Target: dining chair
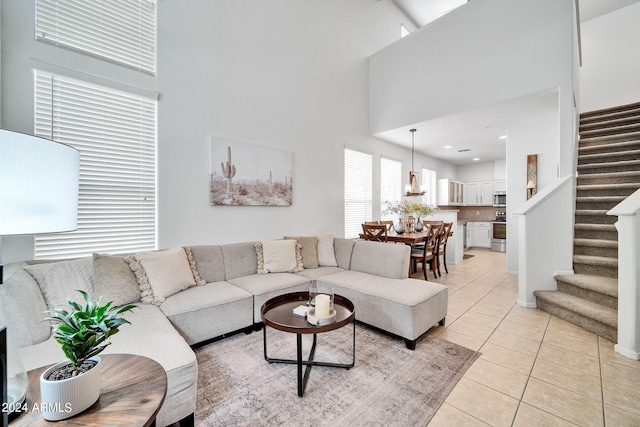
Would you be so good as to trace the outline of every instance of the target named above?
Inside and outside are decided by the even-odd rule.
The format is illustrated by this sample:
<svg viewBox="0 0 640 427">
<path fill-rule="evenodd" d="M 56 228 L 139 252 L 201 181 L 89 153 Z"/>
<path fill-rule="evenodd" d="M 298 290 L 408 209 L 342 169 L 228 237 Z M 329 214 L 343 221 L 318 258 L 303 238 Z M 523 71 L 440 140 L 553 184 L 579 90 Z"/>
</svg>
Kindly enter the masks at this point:
<svg viewBox="0 0 640 427">
<path fill-rule="evenodd" d="M 440 235 L 437 254 L 437 268 L 439 276 L 441 276 L 440 269 L 440 257 L 442 257 L 442 263 L 444 266 L 446 272 L 448 275 L 448 270 L 446 262 L 446 250 L 448 238 L 449 236 L 453 235 L 452 228 L 454 222 L 449 222 L 443 224 L 442 230 Z"/>
<path fill-rule="evenodd" d="M 382 220 L 378 222 L 381 224 L 383 224 L 387 226 L 388 231 L 391 231 L 393 227 L 393 221 L 389 220 Z"/>
<path fill-rule="evenodd" d="M 387 225 L 383 224 L 371 224 L 363 223 L 362 226 L 363 231 L 365 240 L 385 242 L 388 242 Z"/>
<path fill-rule="evenodd" d="M 440 227 L 431 224 L 427 224 L 424 231 L 427 235 L 424 246 L 421 248 L 413 248 L 411 254 L 411 261 L 412 273 L 417 270 L 417 263 L 421 261 L 425 279 L 428 282 L 426 265 L 428 262 L 436 280 L 437 278 L 436 268 L 437 258 L 436 260 L 437 252 L 437 242 L 440 231 Z"/>
</svg>

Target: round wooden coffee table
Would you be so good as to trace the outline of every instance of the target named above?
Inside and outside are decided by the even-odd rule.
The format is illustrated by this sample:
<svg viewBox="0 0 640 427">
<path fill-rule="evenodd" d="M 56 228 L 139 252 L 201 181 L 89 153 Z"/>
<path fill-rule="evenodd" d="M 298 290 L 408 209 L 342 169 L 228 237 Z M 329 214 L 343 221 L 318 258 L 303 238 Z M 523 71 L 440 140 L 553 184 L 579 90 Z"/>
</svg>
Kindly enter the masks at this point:
<svg viewBox="0 0 640 427">
<path fill-rule="evenodd" d="M 40 390 L 39 379 L 41 374 L 48 366 L 28 371 L 29 385 L 26 395 L 26 405 L 27 411 L 19 415 L 10 423 L 11 427 L 24 425 L 33 426 L 86 425 L 133 426 L 150 426 L 155 425 L 155 418 L 165 398 L 167 380 L 165 371 L 159 363 L 147 357 L 127 354 L 100 354 L 102 369 L 101 376 L 101 391 L 99 400 L 85 411 L 68 419 L 52 422 L 44 420 L 37 408 L 40 403 Z"/>
<path fill-rule="evenodd" d="M 279 363 L 296 364 L 298 373 L 298 395 L 302 398 L 310 370 L 312 366 L 323 366 L 350 369 L 355 365 L 355 309 L 353 303 L 346 298 L 339 295 L 334 295 L 334 308 L 336 312 L 335 322 L 327 325 L 316 326 L 308 323 L 306 317 L 295 315 L 292 310 L 300 305 L 306 305 L 308 298 L 308 292 L 297 292 L 281 295 L 273 298 L 264 303 L 261 309 L 261 318 L 265 325 L 264 332 L 264 356 L 266 361 L 270 363 Z M 352 359 L 351 364 L 343 364 L 313 361 L 317 340 L 317 334 L 334 330 L 342 327 L 353 322 L 353 336 Z M 267 337 L 266 326 L 286 332 L 297 334 L 297 360 L 269 358 L 267 352 Z M 302 334 L 313 334 L 313 342 L 308 359 L 304 361 L 302 357 Z M 304 376 L 301 368 L 306 365 Z"/>
</svg>

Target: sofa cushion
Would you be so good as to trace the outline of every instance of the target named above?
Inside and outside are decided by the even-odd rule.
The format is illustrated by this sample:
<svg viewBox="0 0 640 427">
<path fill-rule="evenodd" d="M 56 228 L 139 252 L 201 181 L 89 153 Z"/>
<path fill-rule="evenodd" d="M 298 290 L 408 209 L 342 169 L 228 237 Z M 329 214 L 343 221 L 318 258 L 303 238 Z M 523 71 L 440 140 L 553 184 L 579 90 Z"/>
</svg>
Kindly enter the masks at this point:
<svg viewBox="0 0 640 427">
<path fill-rule="evenodd" d="M 180 334 L 184 337 L 188 344 L 192 345 L 235 331 L 251 326 L 253 322 L 253 295 L 247 291 L 222 280 L 221 282 L 209 283 L 203 286 L 192 287 L 167 298 L 160 308 Z"/>
<path fill-rule="evenodd" d="M 129 263 L 130 267 L 135 274 L 140 286 L 142 302 L 149 304 L 160 305 L 167 297 L 196 284 L 185 250 L 179 247 L 162 251 L 138 253 L 134 256 L 128 256 L 124 259 Z"/>
<path fill-rule="evenodd" d="M 301 251 L 301 245 L 294 240 L 276 240 L 274 241 L 267 241 L 259 242 L 255 244 L 257 262 L 257 273 L 260 274 L 290 272 L 302 271 L 303 267 Z"/>
<path fill-rule="evenodd" d="M 257 273 L 257 256 L 255 246 L 255 242 L 249 242 L 245 243 L 240 243 L 230 244 L 222 246 L 222 250 L 224 259 L 225 278 L 227 280 L 239 277 L 253 275 Z"/>
<path fill-rule="evenodd" d="M 310 280 L 316 280 L 328 275 L 333 274 L 339 272 L 345 271 L 344 269 L 337 267 L 319 267 L 315 269 L 305 269 L 302 271 L 295 273 L 295 274 L 306 278 Z"/>
<path fill-rule="evenodd" d="M 93 272 L 92 276 L 95 298 L 102 296 L 102 302 L 112 301 L 114 305 L 123 305 L 135 302 L 141 300 L 141 292 L 136 277 L 125 260 L 123 256 L 114 256 L 103 254 L 94 253 L 92 257 L 93 261 Z"/>
<path fill-rule="evenodd" d="M 305 269 L 312 269 L 318 267 L 318 236 L 285 236 L 284 239 L 296 240 L 301 246 L 301 252 L 303 265 Z"/>
<path fill-rule="evenodd" d="M 353 249 L 355 245 L 355 240 L 350 239 L 338 238 L 334 238 L 334 246 L 337 264 L 337 266 L 348 271 L 350 268 Z"/>
<path fill-rule="evenodd" d="M 79 259 L 66 261 L 47 262 L 27 266 L 24 269 L 36 280 L 44 298 L 47 307 L 51 308 L 57 306 L 67 306 L 67 298 L 77 302 L 83 302 L 83 296 L 75 290 L 82 290 L 93 296 L 93 286 L 91 281 L 91 277 L 93 272 L 93 265 L 92 258 L 88 257 Z"/>
<path fill-rule="evenodd" d="M 200 246 L 194 246 L 190 247 L 196 265 L 196 269 L 202 279 L 207 283 L 212 283 L 225 280 L 224 260 L 221 246 L 211 245 L 204 245 Z"/>
<path fill-rule="evenodd" d="M 401 244 L 397 244 L 369 241 L 356 241 L 353 250 L 351 261 L 350 270 L 371 274 L 377 276 L 398 279 L 408 278 L 410 256 L 410 246 Z"/>
<path fill-rule="evenodd" d="M 272 297 L 287 293 L 301 291 L 308 291 L 309 280 L 296 274 L 288 273 L 272 273 L 265 275 L 251 275 L 228 280 L 232 284 L 241 288 L 253 294 L 254 298 L 254 310 L 253 319 L 255 323 L 262 321 L 260 310 L 263 304 Z"/>
<path fill-rule="evenodd" d="M 337 263 L 334 245 L 334 236 L 335 235 L 331 234 L 318 235 L 318 265 L 322 267 L 336 267 Z"/>
<path fill-rule="evenodd" d="M 0 325 L 6 325 L 8 333 L 16 345 L 20 347 L 36 344 L 46 340 L 50 337 L 51 333 L 50 323 L 42 321 L 46 316 L 47 307 L 38 284 L 32 276 L 23 269 L 28 264 L 22 262 L 4 265 L 5 280 L 4 284 L 0 285 L 0 294 L 1 312 Z"/>
</svg>

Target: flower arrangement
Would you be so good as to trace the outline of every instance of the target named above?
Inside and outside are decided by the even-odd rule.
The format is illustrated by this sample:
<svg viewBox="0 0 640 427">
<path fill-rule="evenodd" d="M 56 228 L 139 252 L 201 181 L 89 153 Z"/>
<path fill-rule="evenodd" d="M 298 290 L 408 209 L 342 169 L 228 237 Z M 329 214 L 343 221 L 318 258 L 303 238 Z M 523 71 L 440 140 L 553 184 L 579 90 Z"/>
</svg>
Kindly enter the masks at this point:
<svg viewBox="0 0 640 427">
<path fill-rule="evenodd" d="M 401 202 L 395 201 L 389 201 L 385 202 L 385 207 L 381 214 L 388 215 L 392 214 L 402 216 L 413 214 L 419 217 L 422 217 L 431 215 L 439 208 L 417 202 L 409 202 L 405 200 Z"/>
</svg>

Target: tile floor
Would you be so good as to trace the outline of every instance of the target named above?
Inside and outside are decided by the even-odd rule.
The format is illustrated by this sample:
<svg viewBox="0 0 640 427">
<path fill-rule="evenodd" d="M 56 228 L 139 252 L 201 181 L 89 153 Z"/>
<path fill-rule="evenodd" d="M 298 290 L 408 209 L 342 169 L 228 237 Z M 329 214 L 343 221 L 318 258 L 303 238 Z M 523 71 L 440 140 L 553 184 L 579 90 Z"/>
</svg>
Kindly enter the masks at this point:
<svg viewBox="0 0 640 427">
<path fill-rule="evenodd" d="M 613 343 L 537 309 L 524 308 L 517 305 L 517 276 L 506 274 L 506 254 L 477 249 L 465 252 L 474 256 L 454 266 L 449 266 L 449 275 L 442 270 L 442 278 L 434 280 L 449 287 L 449 307 L 445 326 L 431 329 L 430 333 L 482 353 L 464 375 L 429 424 L 430 427 L 453 426 L 640 426 L 640 361 L 633 361 L 614 352 Z M 413 277 L 423 277 L 421 271 Z"/>
</svg>

